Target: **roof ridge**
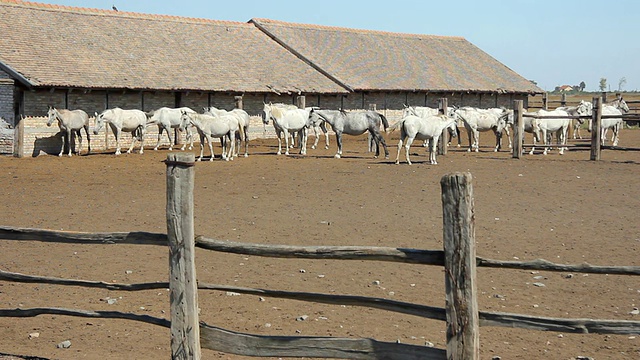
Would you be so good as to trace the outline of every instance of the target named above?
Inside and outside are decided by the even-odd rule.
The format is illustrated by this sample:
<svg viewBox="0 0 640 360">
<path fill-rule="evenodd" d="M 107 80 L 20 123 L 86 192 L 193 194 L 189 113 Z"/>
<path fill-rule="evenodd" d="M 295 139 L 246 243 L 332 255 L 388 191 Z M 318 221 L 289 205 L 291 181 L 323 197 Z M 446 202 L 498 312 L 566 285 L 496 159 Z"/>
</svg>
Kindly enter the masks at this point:
<svg viewBox="0 0 640 360">
<path fill-rule="evenodd" d="M 321 25 L 300 23 L 288 22 L 263 18 L 252 18 L 251 21 L 261 23 L 295 27 L 303 27 L 311 29 L 320 29 L 346 32 L 344 31 L 365 34 L 372 34 L 389 35 L 405 37 L 428 38 L 438 38 L 454 40 L 465 40 L 465 38 L 460 36 L 431 35 L 421 34 L 403 33 L 386 31 L 351 28 L 335 26 Z"/>
<path fill-rule="evenodd" d="M 212 24 L 228 25 L 247 26 L 247 22 L 208 19 L 170 15 L 141 13 L 135 12 L 109 10 L 96 8 L 80 7 L 61 5 L 19 0 L 0 0 L 0 5 L 16 6 L 34 9 L 49 11 L 68 12 L 89 15 L 107 15 L 142 19 L 187 22 L 207 23 Z"/>
</svg>

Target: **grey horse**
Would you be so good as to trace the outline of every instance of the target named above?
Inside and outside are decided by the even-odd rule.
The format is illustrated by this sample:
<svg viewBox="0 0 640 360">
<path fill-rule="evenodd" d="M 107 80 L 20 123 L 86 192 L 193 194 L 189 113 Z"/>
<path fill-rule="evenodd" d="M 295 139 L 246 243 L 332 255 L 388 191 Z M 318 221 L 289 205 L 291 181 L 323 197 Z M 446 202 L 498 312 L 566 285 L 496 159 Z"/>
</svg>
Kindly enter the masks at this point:
<svg viewBox="0 0 640 360">
<path fill-rule="evenodd" d="M 310 118 L 312 124 L 321 120 L 330 124 L 336 135 L 336 139 L 338 146 L 338 151 L 334 157 L 339 159 L 342 155 L 342 135 L 344 134 L 357 136 L 369 132 L 376 145 L 376 159 L 380 154 L 379 144 L 382 143 L 385 153 L 385 159 L 389 159 L 389 152 L 385 141 L 380 132 L 380 126 L 384 124 L 384 131 L 388 129 L 389 125 L 385 116 L 375 111 L 357 111 L 347 112 L 343 110 L 324 110 L 312 109 L 310 113 Z"/>
<path fill-rule="evenodd" d="M 92 152 L 91 151 L 89 129 L 89 119 L 88 115 L 85 111 L 77 109 L 78 110 L 57 109 L 50 106 L 48 112 L 48 119 L 47 126 L 51 126 L 54 121 L 58 120 L 58 125 L 63 136 L 62 146 L 58 157 L 63 155 L 65 143 L 68 145 L 68 156 L 72 156 L 73 147 L 72 144 L 72 139 L 74 135 L 79 139 L 79 145 L 78 154 L 80 154 L 82 147 L 82 140 L 81 129 L 84 129 L 87 136 L 88 148 L 88 153 Z"/>
</svg>

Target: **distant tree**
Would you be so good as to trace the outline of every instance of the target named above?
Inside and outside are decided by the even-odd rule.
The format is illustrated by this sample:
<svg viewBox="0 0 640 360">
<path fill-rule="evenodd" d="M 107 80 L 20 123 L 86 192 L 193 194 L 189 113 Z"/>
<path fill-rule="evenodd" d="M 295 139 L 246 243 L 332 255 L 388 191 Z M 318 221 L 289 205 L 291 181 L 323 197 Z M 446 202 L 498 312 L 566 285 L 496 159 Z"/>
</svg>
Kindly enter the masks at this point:
<svg viewBox="0 0 640 360">
<path fill-rule="evenodd" d="M 606 91 L 607 89 L 607 79 L 605 78 L 600 78 L 599 85 L 599 86 L 600 91 Z"/>
<path fill-rule="evenodd" d="M 627 82 L 625 77 L 623 77 L 619 79 L 618 86 L 618 91 L 622 91 L 624 86 L 626 85 L 626 81 Z"/>
<path fill-rule="evenodd" d="M 579 89 L 582 93 L 586 87 L 586 85 L 584 81 L 581 81 L 579 85 Z"/>
</svg>

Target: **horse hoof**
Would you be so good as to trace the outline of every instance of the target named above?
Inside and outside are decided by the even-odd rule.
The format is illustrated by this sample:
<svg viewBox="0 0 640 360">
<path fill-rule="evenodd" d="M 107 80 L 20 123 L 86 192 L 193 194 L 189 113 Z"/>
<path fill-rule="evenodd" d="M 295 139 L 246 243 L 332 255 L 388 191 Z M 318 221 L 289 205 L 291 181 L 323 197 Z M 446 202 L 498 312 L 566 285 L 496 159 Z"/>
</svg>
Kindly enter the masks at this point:
<svg viewBox="0 0 640 360">
<path fill-rule="evenodd" d="M 310 147 L 313 149 L 316 149 L 316 146 L 314 145 Z"/>
<path fill-rule="evenodd" d="M 341 157 L 340 154 L 337 154 L 333 157 L 339 159 Z"/>
<path fill-rule="evenodd" d="M 325 146 L 325 150 L 326 148 L 328 151 L 329 147 L 330 146 Z"/>
<path fill-rule="evenodd" d="M 398 160 L 394 163 L 397 165 L 401 164 L 400 163 Z"/>
</svg>

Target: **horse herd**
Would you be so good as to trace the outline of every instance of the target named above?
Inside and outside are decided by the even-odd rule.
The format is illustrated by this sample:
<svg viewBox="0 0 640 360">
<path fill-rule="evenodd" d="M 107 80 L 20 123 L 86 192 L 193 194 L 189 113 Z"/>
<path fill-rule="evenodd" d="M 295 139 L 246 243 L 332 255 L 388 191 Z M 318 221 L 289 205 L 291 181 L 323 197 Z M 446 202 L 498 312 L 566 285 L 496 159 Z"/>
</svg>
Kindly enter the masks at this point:
<svg viewBox="0 0 640 360">
<path fill-rule="evenodd" d="M 400 163 L 400 153 L 404 145 L 406 162 L 411 165 L 410 148 L 414 140 L 424 140 L 424 145 L 429 147 L 429 164 L 436 164 L 436 148 L 440 137 L 446 129 L 451 138 L 460 135 L 457 124 L 461 122 L 466 130 L 469 142 L 468 151 L 479 151 L 479 132 L 493 132 L 497 140 L 493 151 L 500 151 L 503 132 L 507 134 L 510 149 L 512 145 L 509 129 L 514 127 L 513 111 L 505 108 L 448 107 L 443 115 L 436 109 L 427 107 L 405 106 L 401 120 L 390 126 L 385 116 L 375 111 L 358 111 L 328 110 L 315 107 L 299 108 L 293 105 L 265 103 L 262 113 L 264 127 L 272 122 L 278 141 L 278 155 L 282 154 L 284 141 L 284 153 L 289 156 L 289 149 L 294 147 L 296 136 L 300 154 L 307 155 L 307 139 L 309 130 L 315 131 L 315 141 L 312 148 L 316 148 L 320 133 L 325 134 L 325 148 L 329 148 L 327 123 L 335 133 L 337 145 L 336 158 L 341 158 L 343 151 L 343 134 L 356 136 L 369 133 L 369 151 L 375 147 L 375 157 L 380 156 L 380 144 L 384 148 L 385 158 L 389 158 L 389 152 L 380 128 L 387 132 L 400 130 L 396 163 Z M 215 158 L 212 139 L 219 138 L 222 146 L 221 158 L 228 161 L 238 156 L 244 144 L 244 157 L 248 156 L 248 144 L 249 114 L 244 110 L 236 109 L 229 111 L 212 107 L 203 108 L 203 114 L 186 107 L 178 108 L 163 107 L 150 112 L 112 108 L 95 115 L 94 135 L 108 123 L 116 140 L 116 155 L 121 154 L 120 140 L 123 132 L 131 132 L 132 140 L 127 153 L 132 153 L 137 141 L 140 141 L 140 155 L 144 150 L 142 142 L 148 126 L 158 125 L 158 137 L 154 150 L 158 149 L 165 131 L 169 140 L 169 150 L 173 149 L 170 133 L 171 129 L 178 129 L 186 133 L 186 141 L 180 150 L 192 149 L 194 140 L 193 128 L 200 136 L 200 154 L 197 160 L 203 160 L 205 142 L 209 148 L 211 162 Z M 560 155 L 565 150 L 568 131 L 572 123 L 571 115 L 591 116 L 592 104 L 583 101 L 575 107 L 561 107 L 551 111 L 543 110 L 525 114 L 523 118 L 525 131 L 533 134 L 532 155 L 537 141 L 542 141 L 545 146 L 543 154 L 547 154 L 552 138 L 555 133 Z M 89 115 L 82 110 L 68 110 L 49 107 L 47 125 L 51 126 L 56 120 L 63 136 L 63 142 L 59 156 L 63 155 L 66 143 L 68 148 L 68 156 L 72 155 L 72 137 L 77 137 L 79 146 L 82 151 L 82 128 L 86 133 L 89 153 L 91 151 Z M 610 128 L 613 132 L 612 145 L 617 146 L 623 118 L 602 118 L 602 140 Z M 630 110 L 622 98 L 603 106 L 603 115 L 622 115 Z M 585 119 L 578 118 L 573 120 L 574 138 L 580 137 L 579 130 Z M 587 130 L 591 131 L 591 119 Z"/>
</svg>

